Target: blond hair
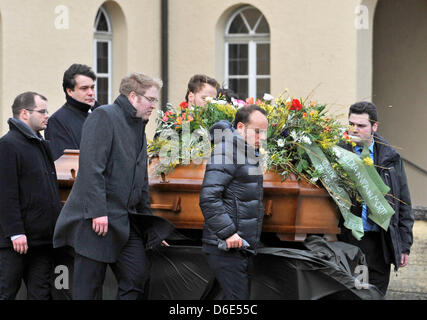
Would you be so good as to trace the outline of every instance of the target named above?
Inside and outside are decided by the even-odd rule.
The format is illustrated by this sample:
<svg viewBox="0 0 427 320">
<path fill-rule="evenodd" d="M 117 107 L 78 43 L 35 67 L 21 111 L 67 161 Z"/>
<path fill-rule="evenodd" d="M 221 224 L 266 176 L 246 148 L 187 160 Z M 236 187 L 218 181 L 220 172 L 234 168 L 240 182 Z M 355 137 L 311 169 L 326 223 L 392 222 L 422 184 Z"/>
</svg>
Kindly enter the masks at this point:
<svg viewBox="0 0 427 320">
<path fill-rule="evenodd" d="M 139 94 L 144 94 L 149 88 L 153 86 L 159 90 L 163 87 L 163 83 L 161 79 L 156 79 L 143 73 L 134 72 L 125 76 L 121 81 L 119 92 L 124 95 L 128 96 L 132 91 Z"/>
</svg>

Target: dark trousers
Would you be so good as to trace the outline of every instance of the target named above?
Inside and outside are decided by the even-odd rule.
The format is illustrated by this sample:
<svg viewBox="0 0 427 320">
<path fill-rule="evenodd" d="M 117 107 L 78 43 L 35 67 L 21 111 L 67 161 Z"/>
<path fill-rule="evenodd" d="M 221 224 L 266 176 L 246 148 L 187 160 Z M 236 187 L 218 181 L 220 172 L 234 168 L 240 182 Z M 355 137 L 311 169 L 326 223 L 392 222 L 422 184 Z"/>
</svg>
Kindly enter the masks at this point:
<svg viewBox="0 0 427 320">
<path fill-rule="evenodd" d="M 65 267 L 68 272 L 68 278 L 67 280 L 68 288 L 64 288 L 64 286 L 57 288 L 54 283 L 52 287 L 52 300 L 72 300 L 72 287 L 73 283 L 72 283 L 71 279 L 73 279 L 74 267 L 74 248 L 67 246 L 66 247 L 54 248 L 54 263 L 55 267 L 61 266 Z M 54 274 L 54 281 L 55 279 L 61 274 Z"/>
<path fill-rule="evenodd" d="M 23 279 L 27 289 L 27 299 L 32 300 L 47 300 L 51 299 L 51 282 L 53 271 L 53 259 L 52 246 L 42 246 L 38 247 L 29 247 L 27 254 L 19 254 L 11 248 L 0 248 L 0 300 L 14 300 L 20 288 Z"/>
<path fill-rule="evenodd" d="M 149 262 L 145 253 L 145 248 L 142 239 L 131 226 L 129 238 L 115 263 L 109 264 L 116 278 L 118 285 L 117 300 L 136 300 L 144 298 L 144 285 L 149 276 Z M 104 282 L 106 270 L 108 264 L 87 258 L 76 253 L 74 263 L 73 296 L 73 300 L 102 300 L 102 287 Z"/>
<path fill-rule="evenodd" d="M 350 238 L 348 242 L 354 245 L 359 247 L 365 255 L 368 267 L 369 275 L 369 283 L 374 285 L 385 295 L 389 284 L 390 276 L 391 265 L 385 262 L 384 254 L 380 232 L 365 232 L 363 238 L 359 241 L 352 237 L 348 237 Z"/>
<path fill-rule="evenodd" d="M 249 277 L 248 272 L 249 258 L 245 253 L 237 254 L 223 254 L 219 255 L 208 253 L 207 256 L 207 260 L 210 267 L 219 283 L 222 290 L 222 299 L 227 300 L 249 300 Z"/>
</svg>

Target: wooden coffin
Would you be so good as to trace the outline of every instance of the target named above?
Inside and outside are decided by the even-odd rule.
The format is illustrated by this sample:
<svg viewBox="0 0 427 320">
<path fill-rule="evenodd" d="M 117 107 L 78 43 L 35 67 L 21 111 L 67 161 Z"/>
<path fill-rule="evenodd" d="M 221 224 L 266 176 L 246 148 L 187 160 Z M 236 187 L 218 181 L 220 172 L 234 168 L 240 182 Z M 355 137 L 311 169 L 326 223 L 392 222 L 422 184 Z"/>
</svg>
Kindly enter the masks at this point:
<svg viewBox="0 0 427 320">
<path fill-rule="evenodd" d="M 294 241 L 303 241 L 307 234 L 323 234 L 330 240 L 336 240 L 335 235 L 339 233 L 338 222 L 339 217 L 336 205 L 325 189 L 314 187 L 291 176 L 281 183 L 281 176 L 273 172 L 269 172 L 264 175 L 264 203 L 265 213 L 263 227 L 263 232 L 276 232 L 281 240 Z M 202 229 L 204 220 L 199 205 L 199 195 L 204 176 L 205 164 L 180 166 L 167 175 L 157 176 L 154 172 L 154 162 L 149 167 L 149 177 L 151 206 L 153 214 L 161 216 L 171 221 L 177 228 L 190 229 Z M 64 155 L 55 162 L 59 184 L 61 200 L 65 202 L 75 179 L 78 168 L 78 150 L 66 150 Z"/>
<path fill-rule="evenodd" d="M 281 183 L 281 176 L 273 172 L 269 172 L 264 175 L 264 205 L 265 213 L 263 227 L 263 232 L 276 232 L 281 240 L 296 241 L 303 241 L 307 234 L 323 234 L 330 240 L 336 240 L 336 235 L 341 231 L 338 227 L 338 213 L 336 205 L 325 189 L 314 187 L 302 181 L 297 181 L 295 177 L 290 177 Z M 195 165 L 177 166 L 174 171 L 166 176 L 157 176 L 153 173 L 150 174 L 150 188 L 151 206 L 153 213 L 168 219 L 179 228 L 202 229 L 204 220 L 199 205 L 199 195 L 204 176 L 205 164 Z"/>
</svg>

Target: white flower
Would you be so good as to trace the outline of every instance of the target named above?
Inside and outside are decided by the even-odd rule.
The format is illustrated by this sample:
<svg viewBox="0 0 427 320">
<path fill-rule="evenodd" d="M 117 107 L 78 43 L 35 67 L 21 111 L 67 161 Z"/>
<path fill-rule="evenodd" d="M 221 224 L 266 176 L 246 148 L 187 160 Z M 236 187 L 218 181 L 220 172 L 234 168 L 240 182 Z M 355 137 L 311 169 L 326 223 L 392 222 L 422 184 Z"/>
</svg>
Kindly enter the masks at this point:
<svg viewBox="0 0 427 320">
<path fill-rule="evenodd" d="M 213 102 L 214 99 L 212 99 L 214 98 L 209 96 L 205 98 L 205 101 L 209 103 Z"/>
<path fill-rule="evenodd" d="M 301 140 L 303 141 L 301 142 L 311 145 L 312 143 L 309 137 L 305 136 L 303 136 Z"/>
<path fill-rule="evenodd" d="M 309 180 L 313 183 L 316 183 L 317 182 L 319 178 L 318 177 L 314 177 Z"/>
<path fill-rule="evenodd" d="M 221 105 L 226 105 L 228 102 L 225 100 L 214 100 L 211 102 Z"/>
<path fill-rule="evenodd" d="M 266 101 L 270 101 L 274 99 L 275 98 L 271 95 L 267 93 L 265 93 L 263 97 L 263 100 Z"/>
<path fill-rule="evenodd" d="M 285 143 L 286 142 L 282 139 L 278 139 L 280 140 L 277 140 L 277 145 L 280 147 L 284 147 Z"/>
<path fill-rule="evenodd" d="M 297 135 L 295 131 L 293 130 L 290 134 L 290 136 L 294 139 L 292 140 L 297 141 L 298 139 L 297 140 Z"/>
</svg>

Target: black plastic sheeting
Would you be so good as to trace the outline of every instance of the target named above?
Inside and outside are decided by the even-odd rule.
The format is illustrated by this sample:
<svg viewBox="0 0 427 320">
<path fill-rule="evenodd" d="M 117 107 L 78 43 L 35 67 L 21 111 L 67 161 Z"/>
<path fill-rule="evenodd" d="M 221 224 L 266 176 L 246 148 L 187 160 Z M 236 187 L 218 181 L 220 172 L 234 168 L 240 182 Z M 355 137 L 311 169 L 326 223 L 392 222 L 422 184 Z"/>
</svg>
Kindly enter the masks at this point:
<svg viewBox="0 0 427 320">
<path fill-rule="evenodd" d="M 250 299 L 263 300 L 276 300 L 280 299 L 291 300 L 344 299 L 383 299 L 379 290 L 371 284 L 366 288 L 356 288 L 356 277 L 355 270 L 358 265 L 365 265 L 365 257 L 358 247 L 342 242 L 328 242 L 319 236 L 309 236 L 298 248 L 280 247 L 266 247 L 260 248 L 257 255 L 251 258 L 249 272 L 251 280 Z M 149 299 L 173 300 L 202 299 L 218 299 L 221 295 L 219 286 L 208 266 L 205 256 L 200 246 L 178 245 L 172 245 L 151 252 L 152 266 L 149 288 Z"/>
</svg>

